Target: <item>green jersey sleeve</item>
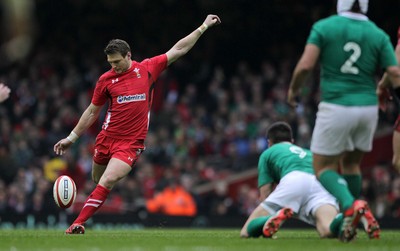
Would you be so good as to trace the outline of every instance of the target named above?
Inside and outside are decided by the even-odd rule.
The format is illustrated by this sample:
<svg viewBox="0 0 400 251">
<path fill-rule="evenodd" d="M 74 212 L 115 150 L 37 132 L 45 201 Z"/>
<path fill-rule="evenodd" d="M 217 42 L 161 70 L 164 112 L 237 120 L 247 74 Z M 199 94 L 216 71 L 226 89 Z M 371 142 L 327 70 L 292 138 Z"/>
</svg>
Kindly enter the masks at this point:
<svg viewBox="0 0 400 251">
<path fill-rule="evenodd" d="M 382 68 L 382 69 L 386 69 L 387 67 L 392 66 L 398 65 L 398 63 L 395 55 L 393 46 L 388 35 L 385 34 L 383 37 L 382 41 L 380 59 L 380 64 Z"/>
<path fill-rule="evenodd" d="M 259 159 L 258 166 L 258 187 L 271 183 L 275 182 L 274 181 L 270 173 L 268 166 L 268 162 L 269 154 L 271 152 L 265 151 L 261 154 L 261 155 Z"/>
</svg>

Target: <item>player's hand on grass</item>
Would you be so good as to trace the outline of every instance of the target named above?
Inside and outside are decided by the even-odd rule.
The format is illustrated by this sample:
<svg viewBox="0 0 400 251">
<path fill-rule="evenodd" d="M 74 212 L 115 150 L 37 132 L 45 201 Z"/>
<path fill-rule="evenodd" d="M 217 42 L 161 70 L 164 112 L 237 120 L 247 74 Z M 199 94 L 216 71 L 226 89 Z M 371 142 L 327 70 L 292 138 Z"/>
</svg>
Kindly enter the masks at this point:
<svg viewBox="0 0 400 251">
<path fill-rule="evenodd" d="M 203 23 L 207 25 L 208 29 L 209 28 L 216 25 L 220 24 L 221 22 L 220 18 L 216 15 L 211 14 L 209 15 L 208 15 Z"/>
<path fill-rule="evenodd" d="M 54 152 L 58 155 L 63 155 L 67 149 L 71 146 L 73 142 L 66 138 L 62 139 L 54 145 Z"/>
</svg>

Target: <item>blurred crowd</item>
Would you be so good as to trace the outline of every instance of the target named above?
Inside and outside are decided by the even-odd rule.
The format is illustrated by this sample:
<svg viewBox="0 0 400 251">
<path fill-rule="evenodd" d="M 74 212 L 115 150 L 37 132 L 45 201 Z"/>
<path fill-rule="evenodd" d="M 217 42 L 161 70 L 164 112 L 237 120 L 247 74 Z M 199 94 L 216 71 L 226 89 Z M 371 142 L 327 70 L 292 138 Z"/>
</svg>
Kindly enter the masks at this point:
<svg viewBox="0 0 400 251">
<path fill-rule="evenodd" d="M 293 12 L 284 22 L 264 27 L 269 22 L 264 22 L 257 28 L 268 33 L 256 38 L 247 36 L 236 42 L 229 25 L 236 25 L 235 29 L 250 29 L 256 32 L 255 21 L 265 13 L 246 1 L 236 1 L 237 9 L 229 9 L 221 16 L 223 23 L 198 44 L 190 54 L 165 72 L 157 82 L 146 149 L 133 171 L 114 188 L 100 213 L 130 213 L 145 209 L 154 213 L 167 213 L 164 203 L 174 201 L 176 205 L 191 209 L 176 213 L 183 215 L 248 215 L 259 202 L 256 185 L 241 184 L 233 198 L 229 192 L 229 177 L 257 168 L 258 156 L 268 146 L 264 135 L 270 123 L 279 120 L 287 121 L 293 128 L 297 144 L 305 147 L 309 146 L 318 100 L 318 72 L 314 73 L 303 93 L 300 107 L 292 110 L 286 103 L 286 92 L 294 65 L 302 50 L 309 26 L 313 21 L 329 14 L 333 5 L 311 8 L 294 3 L 290 9 L 280 9 L 278 1 L 268 1 L 277 11 L 267 18 L 273 23 L 282 14 Z M 76 202 L 68 212 L 78 212 L 85 199 L 93 189 L 94 183 L 90 180 L 94 138 L 101 127 L 101 121 L 94 124 L 73 146 L 67 154 L 60 157 L 53 154 L 53 146 L 58 140 L 67 136 L 90 101 L 97 78 L 109 68 L 102 50 L 107 41 L 115 36 L 125 39 L 131 44 L 134 59 L 139 60 L 165 52 L 184 34 L 198 26 L 209 9 L 218 12 L 221 7 L 208 1 L 187 1 L 182 5 L 173 0 L 159 2 L 166 12 L 173 10 L 183 14 L 155 17 L 154 4 L 143 1 L 132 1 L 122 10 L 120 1 L 101 1 L 104 5 L 93 5 L 86 1 L 59 1 L 55 3 L 43 0 L 36 1 L 38 30 L 31 51 L 24 60 L 11 62 L 0 69 L 0 81 L 8 84 L 12 90 L 11 97 L 0 105 L 0 213 L 33 214 L 58 212 L 52 197 L 53 182 L 61 174 L 69 175 L 75 180 L 78 191 Z M 400 176 L 390 170 L 389 162 L 370 167 L 370 175 L 364 179 L 363 194 L 371 204 L 378 217 L 389 216 L 400 217 Z M 381 115 L 377 134 L 389 131 L 397 114 L 396 108 L 391 104 L 387 113 Z M 284 31 L 284 25 L 293 25 L 297 17 L 304 20 L 290 35 L 280 36 Z M 245 10 L 254 12 L 247 22 L 237 23 L 236 15 Z M 196 188 L 209 184 L 210 189 L 200 193 Z M 121 11 L 119 19 L 112 18 L 112 11 Z M 65 10 L 53 15 L 48 12 L 54 8 Z M 192 16 L 187 13 L 187 8 L 195 10 Z M 129 8 L 136 11 L 131 17 L 128 12 Z M 79 21 L 85 16 L 85 24 Z M 169 28 L 157 28 L 168 24 Z M 146 19 L 146 27 L 141 24 Z M 190 20 L 182 24 L 183 19 Z"/>
</svg>

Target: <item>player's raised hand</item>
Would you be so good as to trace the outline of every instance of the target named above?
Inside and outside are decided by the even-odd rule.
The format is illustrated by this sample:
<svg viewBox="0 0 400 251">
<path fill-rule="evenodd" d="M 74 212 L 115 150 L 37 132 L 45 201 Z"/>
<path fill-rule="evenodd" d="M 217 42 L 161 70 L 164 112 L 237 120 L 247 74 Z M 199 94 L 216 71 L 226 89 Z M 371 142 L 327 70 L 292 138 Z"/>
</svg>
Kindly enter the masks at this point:
<svg viewBox="0 0 400 251">
<path fill-rule="evenodd" d="M 63 155 L 67 149 L 71 146 L 73 142 L 66 138 L 62 139 L 54 145 L 54 152 L 58 155 Z"/>
<path fill-rule="evenodd" d="M 206 18 L 204 22 L 203 23 L 207 25 L 209 27 L 210 27 L 220 24 L 221 22 L 220 18 L 217 15 L 209 14 Z"/>
</svg>

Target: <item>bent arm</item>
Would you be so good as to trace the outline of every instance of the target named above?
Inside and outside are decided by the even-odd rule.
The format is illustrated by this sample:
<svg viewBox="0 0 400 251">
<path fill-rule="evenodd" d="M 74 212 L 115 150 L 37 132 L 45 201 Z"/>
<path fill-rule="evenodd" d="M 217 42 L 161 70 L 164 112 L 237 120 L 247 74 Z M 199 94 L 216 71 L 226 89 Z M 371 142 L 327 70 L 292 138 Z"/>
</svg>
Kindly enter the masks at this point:
<svg viewBox="0 0 400 251">
<path fill-rule="evenodd" d="M 391 86 L 394 89 L 398 89 L 399 86 L 400 88 L 400 67 L 398 66 L 390 66 L 388 67 L 387 67 L 383 76 L 379 82 L 376 91 L 378 98 L 379 107 L 382 111 L 386 111 L 387 107 L 387 100 L 392 100 L 392 97 L 389 90 Z M 398 63 L 400 63 L 400 44 L 399 42 L 396 46 L 395 51 L 395 55 Z M 397 91 L 395 91 L 395 92 L 398 97 Z"/>
<path fill-rule="evenodd" d="M 399 72 L 399 67 L 393 66 L 391 66 L 387 68 L 381 80 L 379 81 L 378 88 L 388 88 L 392 86 L 395 88 L 400 86 L 396 84 L 396 80 L 398 83 L 398 78 L 397 80 L 395 79 L 400 77 L 398 76 Z M 400 44 L 399 42 L 396 46 L 395 51 L 396 58 L 399 63 L 400 63 Z"/>
<path fill-rule="evenodd" d="M 92 103 L 91 103 L 83 113 L 80 118 L 79 121 L 73 130 L 73 132 L 77 134 L 79 136 L 83 134 L 83 132 L 87 130 L 98 118 L 101 110 L 101 106 L 97 106 Z"/>
<path fill-rule="evenodd" d="M 68 137 L 64 138 L 57 142 L 54 146 L 54 152 L 59 155 L 63 155 L 68 148 L 78 139 L 80 135 L 82 135 L 84 131 L 90 127 L 97 119 L 101 110 L 101 106 L 95 106 L 95 105 L 91 103 L 88 107 L 83 113 L 79 121 Z"/>
<path fill-rule="evenodd" d="M 208 15 L 204 22 L 199 28 L 195 30 L 185 37 L 180 40 L 167 52 L 166 53 L 168 59 L 168 63 L 167 64 L 169 65 L 174 62 L 178 59 L 186 54 L 196 43 L 200 37 L 207 29 L 212 27 L 221 23 L 220 18 L 216 15 Z"/>
<path fill-rule="evenodd" d="M 395 67 L 396 66 L 390 66 L 392 67 L 388 67 L 388 68 L 386 71 L 391 82 L 392 82 L 392 86 L 395 88 L 400 87 L 400 68 L 399 66 Z M 399 64 L 400 64 L 400 44 L 399 42 L 396 46 L 395 51 L 396 58 Z"/>
<path fill-rule="evenodd" d="M 383 80 L 384 84 L 383 82 L 384 87 L 389 87 L 391 82 L 391 86 L 396 89 L 400 87 L 400 67 L 396 66 L 391 66 L 386 69 L 387 80 Z"/>
<path fill-rule="evenodd" d="M 259 188 L 260 194 L 260 201 L 263 201 L 271 194 L 272 190 L 272 183 L 269 183 L 264 185 Z"/>
<path fill-rule="evenodd" d="M 301 58 L 297 64 L 293 73 L 288 92 L 288 103 L 293 106 L 297 106 L 295 99 L 299 94 L 299 90 L 304 84 L 308 77 L 310 73 L 314 68 L 318 60 L 320 53 L 320 48 L 313 44 L 307 44 Z"/>
</svg>

